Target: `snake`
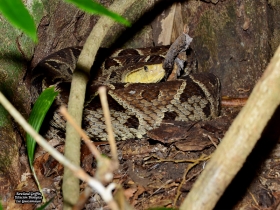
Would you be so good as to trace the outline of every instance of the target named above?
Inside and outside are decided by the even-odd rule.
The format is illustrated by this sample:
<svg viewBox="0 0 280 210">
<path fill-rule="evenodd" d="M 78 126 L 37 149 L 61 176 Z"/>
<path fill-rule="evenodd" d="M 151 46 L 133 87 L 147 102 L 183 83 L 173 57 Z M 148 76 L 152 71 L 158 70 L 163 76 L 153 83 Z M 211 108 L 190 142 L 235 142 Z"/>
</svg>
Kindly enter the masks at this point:
<svg viewBox="0 0 280 210">
<path fill-rule="evenodd" d="M 147 132 L 160 126 L 160 124 L 166 121 L 199 121 L 214 118 L 219 115 L 220 105 L 220 83 L 218 77 L 211 73 L 187 73 L 175 80 L 170 81 L 166 81 L 166 69 L 162 66 L 174 66 L 166 61 L 171 59 L 173 63 L 178 52 L 179 53 L 177 49 L 174 57 L 174 49 L 179 47 L 175 45 L 169 46 L 162 46 L 146 48 L 129 49 L 120 49 L 113 51 L 99 49 L 96 59 L 99 63 L 94 63 L 90 80 L 87 86 L 86 98 L 84 104 L 82 128 L 93 141 L 106 141 L 107 137 L 105 121 L 98 93 L 98 88 L 104 84 L 107 88 L 107 94 L 111 117 L 111 120 L 115 135 L 116 140 L 124 140 L 142 138 L 146 137 Z M 67 105 L 72 76 L 79 55 L 81 51 L 82 47 L 69 47 L 54 53 L 41 60 L 33 70 L 32 75 L 31 95 L 34 102 L 39 94 L 46 88 L 53 85 L 59 90 L 59 94 L 51 108 L 45 120 L 42 132 L 45 138 L 64 140 L 66 123 L 64 119 L 58 111 L 59 106 L 63 105 Z M 104 60 L 102 60 L 102 55 L 111 55 Z M 95 71 L 98 67 L 99 71 Z"/>
</svg>

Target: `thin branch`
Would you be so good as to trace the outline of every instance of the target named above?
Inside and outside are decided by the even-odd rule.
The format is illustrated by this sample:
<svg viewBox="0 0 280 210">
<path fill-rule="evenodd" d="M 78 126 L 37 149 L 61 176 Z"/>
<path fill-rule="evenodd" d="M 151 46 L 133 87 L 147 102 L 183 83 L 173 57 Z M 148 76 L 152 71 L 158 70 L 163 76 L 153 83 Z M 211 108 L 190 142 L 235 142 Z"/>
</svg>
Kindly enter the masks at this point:
<svg viewBox="0 0 280 210">
<path fill-rule="evenodd" d="M 89 74 L 89 72 L 94 61 L 94 59 L 99 48 L 106 35 L 107 35 L 112 26 L 115 24 L 114 20 L 106 16 L 101 16 L 99 20 L 92 30 L 89 36 L 86 41 L 82 51 L 78 59 L 77 68 Z M 110 10 L 117 13 L 121 15 L 133 4 L 138 1 L 136 0 L 117 0 L 109 7 L 109 11 Z M 117 31 L 114 33 L 118 33 Z"/>
<path fill-rule="evenodd" d="M 86 86 L 88 79 L 87 75 L 83 72 L 79 71 L 74 71 L 71 86 L 69 98 L 68 109 L 69 113 L 74 119 L 77 124 L 81 127 L 83 108 L 85 96 Z M 64 200 L 63 210 L 72 209 L 72 207 L 78 200 L 80 190 L 80 186 L 79 179 L 76 178 L 68 168 L 64 168 L 63 181 L 62 188 Z M 76 165 L 80 165 L 80 136 L 76 130 L 72 127 L 70 123 L 66 122 L 66 130 L 65 147 L 64 154 L 66 158 Z"/>
<path fill-rule="evenodd" d="M 27 132 L 35 139 L 37 143 L 41 146 L 48 152 L 58 161 L 66 167 L 69 168 L 74 175 L 84 181 L 88 183 L 90 187 L 91 187 L 99 193 L 103 199 L 110 207 L 111 208 L 116 210 L 118 209 L 117 205 L 113 199 L 112 195 L 112 191 L 115 187 L 114 183 L 109 184 L 106 189 L 98 180 L 97 180 L 91 177 L 79 166 L 73 164 L 60 153 L 53 148 L 53 147 L 48 144 L 48 142 L 33 129 L 22 116 L 5 97 L 2 93 L 1 91 L 0 94 L 0 102 L 5 108 L 22 127 Z"/>
<path fill-rule="evenodd" d="M 79 133 L 90 150 L 96 158 L 97 163 L 97 169 L 95 174 L 95 178 L 99 181 L 104 184 L 111 182 L 113 178 L 113 174 L 114 170 L 118 169 L 119 164 L 118 161 L 117 157 L 113 156 L 113 160 L 111 160 L 105 156 L 101 156 L 101 155 L 95 146 L 91 141 L 89 138 L 81 128 L 75 123 L 73 118 L 69 115 L 65 107 L 60 107 L 60 111 L 62 114 L 66 119 L 76 130 Z M 112 153 L 115 155 L 117 154 L 116 145 L 114 139 L 111 148 Z M 107 112 L 108 113 L 109 112 L 107 99 L 106 97 L 106 93 L 105 93 L 101 93 L 104 95 L 105 94 L 105 102 L 103 101 L 102 103 L 106 102 L 107 106 L 107 110 L 103 112 Z M 111 125 L 111 121 L 106 114 L 105 115 L 105 119 L 109 120 L 109 125 L 110 123 Z M 114 135 L 112 129 L 112 125 L 111 128 L 106 130 L 111 130 L 110 136 Z M 112 138 L 113 137 L 109 138 L 112 142 Z M 104 97 L 103 95 L 103 99 L 104 101 Z"/>
<path fill-rule="evenodd" d="M 73 117 L 75 122 L 80 126 L 82 122 L 82 115 L 85 96 L 85 92 L 89 73 L 97 52 L 105 36 L 108 32 L 115 22 L 111 19 L 105 16 L 102 16 L 94 27 L 86 41 L 77 63 L 76 68 L 73 74 L 69 98 L 68 107 L 69 114 Z M 64 210 L 71 209 L 71 205 L 73 205 L 77 202 L 79 195 L 79 180 L 75 178 L 67 168 L 64 169 L 63 183 L 62 187 L 64 200 Z M 80 161 L 80 137 L 76 130 L 69 124 L 71 123 L 66 123 L 65 155 L 70 161 L 79 165 Z M 122 15 L 136 0 L 117 0 L 108 8 L 112 11 Z"/>
<path fill-rule="evenodd" d="M 119 164 L 118 162 L 118 158 L 116 144 L 113 129 L 112 125 L 111 120 L 109 109 L 106 92 L 106 87 L 103 86 L 98 89 L 98 90 L 100 98 L 103 111 L 105 120 L 106 128 L 108 135 L 108 140 L 110 144 L 111 152 L 113 161 L 115 161 L 116 165 L 117 168 Z"/>
<path fill-rule="evenodd" d="M 67 111 L 66 107 L 62 106 L 61 108 L 60 106 L 60 111 L 63 116 L 64 116 L 67 121 L 68 122 L 73 126 L 82 138 L 96 159 L 97 161 L 101 159 L 101 155 L 99 151 L 97 149 L 94 144 L 89 138 L 83 130 L 77 124 L 74 120 L 69 114 Z"/>
</svg>

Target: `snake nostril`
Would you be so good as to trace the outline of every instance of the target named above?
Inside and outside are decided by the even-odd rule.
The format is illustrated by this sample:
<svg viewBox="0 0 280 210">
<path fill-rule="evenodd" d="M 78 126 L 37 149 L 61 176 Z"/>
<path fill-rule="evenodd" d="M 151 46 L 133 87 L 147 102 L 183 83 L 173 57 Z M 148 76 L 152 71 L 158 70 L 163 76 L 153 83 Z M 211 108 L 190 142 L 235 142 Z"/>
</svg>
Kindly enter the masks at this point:
<svg viewBox="0 0 280 210">
<path fill-rule="evenodd" d="M 148 68 L 149 67 L 145 66 L 144 67 L 145 72 L 148 72 Z"/>
</svg>

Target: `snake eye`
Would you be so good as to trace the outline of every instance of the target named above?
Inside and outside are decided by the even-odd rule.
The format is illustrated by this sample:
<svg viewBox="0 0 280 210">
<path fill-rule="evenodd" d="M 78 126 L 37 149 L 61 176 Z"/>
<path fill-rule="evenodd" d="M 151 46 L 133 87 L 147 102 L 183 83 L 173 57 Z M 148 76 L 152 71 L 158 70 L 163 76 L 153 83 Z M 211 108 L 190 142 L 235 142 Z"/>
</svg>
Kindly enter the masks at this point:
<svg viewBox="0 0 280 210">
<path fill-rule="evenodd" d="M 145 66 L 144 67 L 145 72 L 148 72 L 148 68 L 149 67 Z"/>
</svg>

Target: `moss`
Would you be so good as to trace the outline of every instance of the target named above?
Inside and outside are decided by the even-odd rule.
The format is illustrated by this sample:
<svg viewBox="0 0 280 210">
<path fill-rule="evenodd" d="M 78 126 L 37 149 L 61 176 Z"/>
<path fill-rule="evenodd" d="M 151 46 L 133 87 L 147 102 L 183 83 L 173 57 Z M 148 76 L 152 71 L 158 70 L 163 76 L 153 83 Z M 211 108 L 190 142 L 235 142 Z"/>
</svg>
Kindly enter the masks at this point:
<svg viewBox="0 0 280 210">
<path fill-rule="evenodd" d="M 15 28 L 4 18 L 0 14 L 0 31 L 1 29 L 0 39 L 0 90 L 25 118 L 28 116 L 30 107 L 29 96 L 29 91 L 22 81 L 26 73 L 27 62 L 32 58 L 33 52 L 35 45 L 27 36 L 23 35 L 21 31 Z M 12 174 L 17 170 L 13 164 L 18 163 L 18 151 L 17 138 L 14 129 L 12 119 L 4 108 L 0 104 L 0 135 L 1 139 L 0 154 L 0 172 L 8 174 Z M 42 2 L 38 0 L 26 2 L 28 8 L 35 20 L 36 25 L 38 25 L 43 15 L 43 7 Z M 19 177 L 11 176 L 12 179 L 16 179 Z"/>
<path fill-rule="evenodd" d="M 6 128 L 2 128 L 2 132 L 1 132 L 3 136 L 1 139 L 0 152 L 0 171 L 12 170 L 9 168 L 14 160 L 13 159 L 18 156 L 17 152 L 18 152 L 16 137 L 16 135 L 12 132 L 10 132 L 10 130 L 12 127 L 13 126 L 9 126 Z"/>
<path fill-rule="evenodd" d="M 270 40 L 270 44 L 272 49 L 272 53 L 273 51 L 274 53 L 279 45 L 280 41 L 280 29 L 274 29 L 273 34 Z"/>
<path fill-rule="evenodd" d="M 122 16 L 129 20 L 131 23 L 135 23 L 145 12 L 150 10 L 152 6 L 152 5 L 149 0 L 146 0 L 142 1 L 138 1 L 133 4 L 130 8 L 126 10 Z M 150 26 L 144 26 L 141 31 L 132 37 L 129 34 L 128 37 L 130 37 L 129 43 L 125 43 L 125 47 L 143 47 L 143 40 L 139 40 L 138 42 L 135 42 L 135 40 L 138 40 L 140 36 L 144 40 L 147 36 L 151 36 L 151 31 L 152 31 Z M 125 29 L 125 27 L 119 24 L 117 24 L 113 26 L 113 27 L 106 36 L 102 43 L 101 47 L 109 47 L 115 42 L 116 38 L 117 37 L 118 37 L 122 34 Z M 135 30 L 133 27 L 129 29 L 125 32 L 128 34 Z M 119 31 L 116 35 L 115 31 Z M 121 28 L 124 30 L 119 30 L 119 28 Z M 124 43 L 123 41 L 120 42 Z M 117 46 L 120 47 L 122 46 Z"/>
<path fill-rule="evenodd" d="M 199 57 L 200 63 L 199 61 L 200 65 L 204 70 L 208 65 L 209 67 L 209 62 L 212 62 L 212 59 L 209 60 L 211 53 L 211 58 L 217 57 L 217 51 L 216 53 L 217 48 L 216 41 L 215 43 L 216 37 L 216 30 L 214 25 L 212 21 L 213 16 L 212 18 L 213 13 L 211 11 L 207 11 L 209 12 L 204 13 L 202 17 L 201 16 L 200 21 L 196 30 L 195 40 L 195 45 L 197 45 L 196 50 L 200 58 Z"/>
<path fill-rule="evenodd" d="M 10 100 L 14 102 L 14 103 L 26 117 L 25 107 L 22 106 L 27 105 L 28 93 L 29 91 L 21 84 L 23 76 L 25 75 L 26 65 L 28 61 L 32 58 L 33 52 L 35 45 L 30 38 L 26 36 L 19 30 L 15 28 L 7 21 L 0 15 L 0 31 L 1 29 L 0 40 L 1 43 L 0 48 L 0 70 L 1 74 L 0 89 L 8 98 Z M 26 5 L 29 10 L 33 16 L 35 20 L 36 25 L 38 25 L 43 15 L 43 10 L 44 10 L 42 2 L 38 0 L 30 1 L 31 3 Z M 0 125 L 7 123 L 1 116 L 0 121 Z M 6 113 L 2 109 L 1 113 Z"/>
<path fill-rule="evenodd" d="M 246 16 L 251 17 L 249 16 L 253 17 L 256 12 L 256 7 L 255 9 L 256 4 L 253 2 L 249 0 L 246 0 L 244 6 L 245 12 L 244 10 Z"/>
<path fill-rule="evenodd" d="M 0 128 L 9 123 L 8 117 L 8 113 L 1 104 L 0 107 Z"/>
<path fill-rule="evenodd" d="M 279 6 L 280 4 L 280 0 L 268 0 L 268 4 L 272 6 L 272 7 Z"/>
<path fill-rule="evenodd" d="M 38 25 L 39 24 L 42 17 L 45 13 L 44 6 L 41 1 L 37 0 L 34 0 L 32 6 L 31 10 L 30 10 L 34 19 L 36 25 Z"/>
<path fill-rule="evenodd" d="M 218 51 L 221 47 L 221 43 L 227 44 L 226 43 L 236 36 L 234 22 L 236 21 L 235 4 L 231 3 L 226 6 L 215 7 L 215 9 L 210 9 L 204 12 L 200 18 L 199 23 L 196 29 L 195 34 L 195 38 L 194 43 L 195 41 L 197 55 L 199 56 L 199 64 L 202 69 L 199 70 L 203 71 L 207 71 L 209 66 L 213 66 L 214 63 L 218 62 L 219 58 L 219 53 Z M 221 42 L 221 39 L 225 41 Z M 227 35 L 231 34 L 231 36 Z"/>
</svg>

